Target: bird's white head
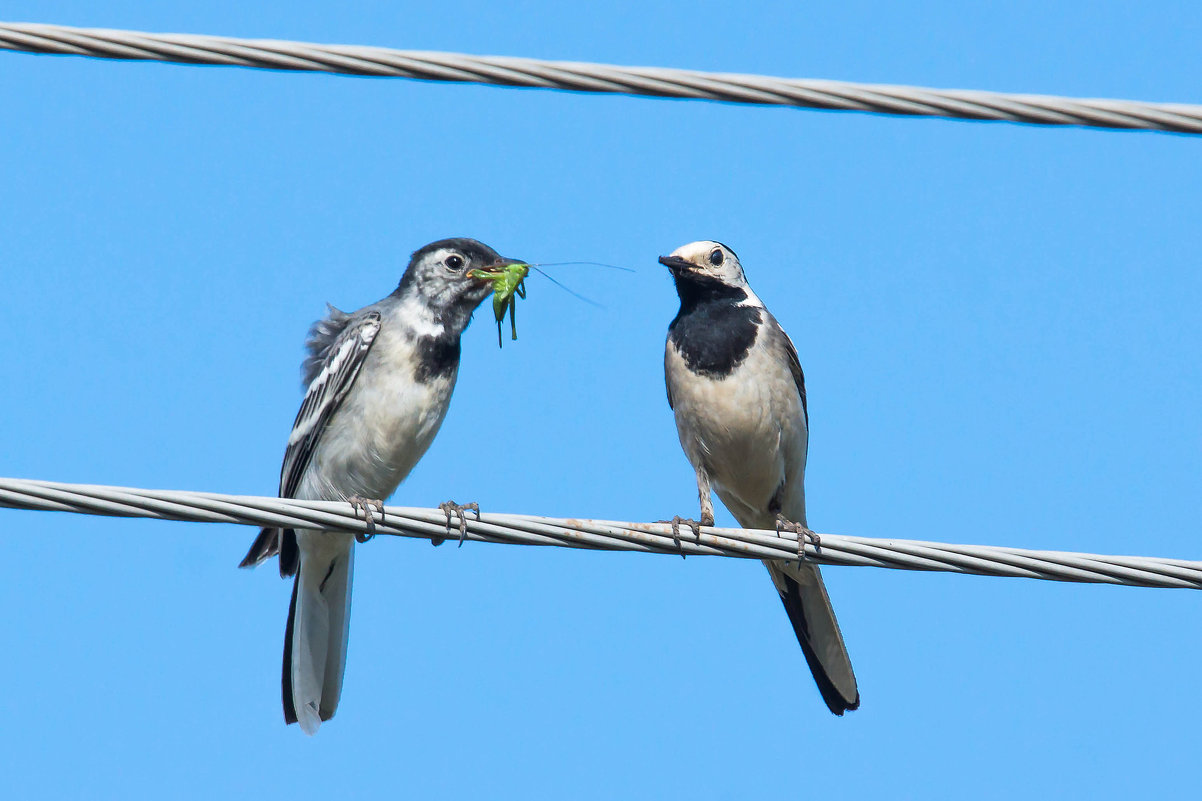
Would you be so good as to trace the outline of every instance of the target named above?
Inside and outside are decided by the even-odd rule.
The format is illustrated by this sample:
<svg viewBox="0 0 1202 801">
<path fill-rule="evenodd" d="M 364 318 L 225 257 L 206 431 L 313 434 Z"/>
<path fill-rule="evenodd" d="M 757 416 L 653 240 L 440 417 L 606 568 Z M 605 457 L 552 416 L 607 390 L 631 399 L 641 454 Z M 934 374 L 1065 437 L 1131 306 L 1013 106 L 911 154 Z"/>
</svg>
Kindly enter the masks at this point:
<svg viewBox="0 0 1202 801">
<path fill-rule="evenodd" d="M 694 242 L 681 246 L 668 255 L 659 257 L 660 263 L 669 268 L 677 282 L 716 282 L 728 287 L 750 290 L 742 267 L 737 256 L 731 249 L 719 242 L 705 240 Z"/>
</svg>

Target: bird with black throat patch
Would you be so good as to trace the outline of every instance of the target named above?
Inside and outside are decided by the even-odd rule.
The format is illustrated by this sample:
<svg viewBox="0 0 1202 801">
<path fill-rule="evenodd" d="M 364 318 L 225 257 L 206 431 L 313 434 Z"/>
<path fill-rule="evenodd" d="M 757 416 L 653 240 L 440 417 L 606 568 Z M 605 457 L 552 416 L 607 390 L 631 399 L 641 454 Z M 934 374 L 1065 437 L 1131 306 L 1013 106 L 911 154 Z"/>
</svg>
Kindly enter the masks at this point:
<svg viewBox="0 0 1202 801">
<path fill-rule="evenodd" d="M 664 357 L 668 403 L 673 411 L 682 448 L 695 471 L 701 510 L 700 521 L 674 517 L 674 531 L 685 523 L 695 531 L 714 524 L 711 489 L 743 528 L 797 532 L 800 557 L 798 561 L 764 561 L 824 701 L 835 716 L 859 707 L 859 691 L 847 650 L 818 566 L 801 558 L 801 543 L 817 538 L 807 527 L 804 484 L 809 424 L 804 377 L 794 344 L 749 285 L 735 252 L 717 241 L 698 241 L 683 246 L 658 260 L 671 272 L 681 306 L 669 327 Z"/>
<path fill-rule="evenodd" d="M 331 306 L 327 317 L 312 325 L 302 370 L 307 390 L 289 437 L 280 476 L 279 497 L 349 502 L 365 516 L 367 532 L 357 535 L 298 529 L 263 528 L 240 565 L 251 568 L 278 554 L 281 577 L 295 577 L 283 645 L 282 690 L 285 720 L 311 735 L 337 711 L 346 662 L 355 542 L 369 540 L 374 523 L 372 507 L 383 513 L 383 500 L 390 496 L 426 452 L 444 420 L 459 371 L 461 337 L 478 305 L 493 291 L 492 277 L 514 263 L 480 242 L 463 237 L 436 241 L 415 251 L 395 291 L 378 302 L 347 314 Z M 458 511 L 463 526 L 463 507 L 444 503 L 450 525 L 451 509 Z"/>
</svg>

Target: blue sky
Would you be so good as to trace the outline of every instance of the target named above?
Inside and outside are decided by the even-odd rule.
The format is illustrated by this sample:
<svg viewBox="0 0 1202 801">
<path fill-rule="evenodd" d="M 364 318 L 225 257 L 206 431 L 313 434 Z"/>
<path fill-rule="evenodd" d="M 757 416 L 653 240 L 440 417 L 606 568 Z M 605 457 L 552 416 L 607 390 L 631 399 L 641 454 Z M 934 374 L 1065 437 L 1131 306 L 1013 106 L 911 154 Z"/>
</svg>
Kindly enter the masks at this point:
<svg viewBox="0 0 1202 801">
<path fill-rule="evenodd" d="M 754 287 L 795 339 L 806 371 L 812 423 L 808 492 L 811 525 L 835 533 L 1197 558 L 1202 494 L 1202 274 L 1198 269 L 1202 139 L 1178 136 L 912 119 L 510 89 L 0 53 L 0 282 L 8 344 L 0 411 L 0 475 L 271 495 L 296 405 L 302 338 L 327 301 L 353 309 L 391 292 L 412 250 L 440 236 L 470 235 L 528 261 L 595 260 L 632 267 L 633 274 L 564 267 L 556 276 L 606 307 L 598 311 L 532 276 L 516 342 L 498 352 L 487 311 L 466 334 L 460 384 L 442 434 L 393 501 L 416 506 L 475 499 L 486 510 L 648 520 L 695 512 L 695 487 L 663 395 L 662 343 L 676 297 L 655 257 L 693 239 L 718 238 L 738 251 Z M 962 798 L 1183 796 L 1196 774 L 1199 646 L 1196 593 L 844 568 L 825 571 L 863 692 L 862 709 L 839 720 L 826 713 L 763 569 L 754 563 L 469 544 L 461 549 L 382 537 L 359 551 L 347 683 L 338 716 L 311 740 L 280 720 L 279 661 L 289 587 L 269 569 L 237 571 L 250 529 L 0 510 L 5 557 L 0 763 L 13 797 L 319 798 L 337 793 L 452 798 L 737 798 L 764 796 Z M 585 6 L 537 0 L 513 4 L 9 2 L 6 20 L 279 38 L 966 88 L 1202 103 L 1197 3 L 1085 4 L 664 3 Z"/>
</svg>

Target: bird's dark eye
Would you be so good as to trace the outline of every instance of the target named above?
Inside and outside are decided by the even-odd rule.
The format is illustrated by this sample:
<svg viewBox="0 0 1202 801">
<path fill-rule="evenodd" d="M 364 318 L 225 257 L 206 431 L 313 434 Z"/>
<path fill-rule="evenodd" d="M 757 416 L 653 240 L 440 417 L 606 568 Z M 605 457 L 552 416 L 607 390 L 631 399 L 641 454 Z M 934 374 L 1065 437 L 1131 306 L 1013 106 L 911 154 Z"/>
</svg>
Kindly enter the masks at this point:
<svg viewBox="0 0 1202 801">
<path fill-rule="evenodd" d="M 460 270 L 464 265 L 464 259 L 460 256 L 456 254 L 452 254 L 444 260 L 444 264 L 449 268 L 453 270 Z"/>
<path fill-rule="evenodd" d="M 709 255 L 709 262 L 714 266 L 720 266 L 724 260 L 724 256 L 721 250 L 716 248 Z"/>
</svg>

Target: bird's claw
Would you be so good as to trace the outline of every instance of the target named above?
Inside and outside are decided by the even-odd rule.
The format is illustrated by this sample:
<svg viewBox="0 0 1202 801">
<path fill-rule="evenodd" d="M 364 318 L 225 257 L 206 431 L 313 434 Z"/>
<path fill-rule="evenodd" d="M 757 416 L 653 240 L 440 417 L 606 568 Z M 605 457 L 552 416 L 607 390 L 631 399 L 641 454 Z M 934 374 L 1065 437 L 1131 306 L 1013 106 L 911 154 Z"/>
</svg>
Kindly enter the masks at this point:
<svg viewBox="0 0 1202 801">
<path fill-rule="evenodd" d="M 686 556 L 683 550 L 680 534 L 680 527 L 682 524 L 687 526 L 692 530 L 695 540 L 700 544 L 700 529 L 701 525 L 712 525 L 712 522 L 708 523 L 687 518 L 677 515 L 669 520 L 661 520 L 656 522 L 664 524 L 671 524 L 673 536 L 673 541 L 682 558 Z"/>
<path fill-rule="evenodd" d="M 478 503 L 474 502 L 462 505 L 452 501 L 446 501 L 437 507 L 446 515 L 447 534 L 450 535 L 452 514 L 457 514 L 459 518 L 459 547 L 461 547 L 466 537 L 466 519 L 465 512 L 469 510 L 474 511 L 477 521 L 480 519 L 480 511 Z M 442 544 L 445 539 L 439 538 L 432 541 L 435 546 Z"/>
<path fill-rule="evenodd" d="M 362 512 L 366 526 L 366 530 L 362 532 L 355 532 L 354 536 L 358 543 L 364 543 L 375 537 L 375 521 L 372 512 L 373 508 L 379 512 L 381 524 L 385 518 L 384 506 L 382 500 L 366 498 L 356 495 L 347 499 L 356 515 Z"/>
<path fill-rule="evenodd" d="M 776 521 L 776 531 L 779 537 L 783 531 L 787 530 L 797 535 L 797 556 L 799 562 L 807 559 L 805 552 L 805 543 L 807 539 L 811 542 L 816 550 L 820 548 L 821 540 L 819 535 L 801 524 L 790 521 L 778 513 Z"/>
</svg>

